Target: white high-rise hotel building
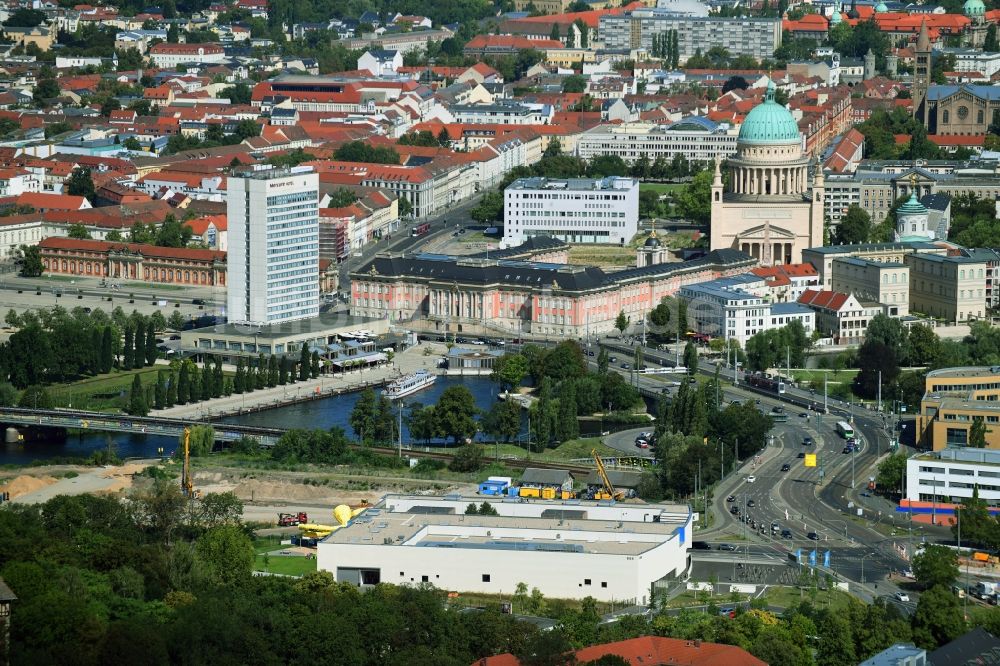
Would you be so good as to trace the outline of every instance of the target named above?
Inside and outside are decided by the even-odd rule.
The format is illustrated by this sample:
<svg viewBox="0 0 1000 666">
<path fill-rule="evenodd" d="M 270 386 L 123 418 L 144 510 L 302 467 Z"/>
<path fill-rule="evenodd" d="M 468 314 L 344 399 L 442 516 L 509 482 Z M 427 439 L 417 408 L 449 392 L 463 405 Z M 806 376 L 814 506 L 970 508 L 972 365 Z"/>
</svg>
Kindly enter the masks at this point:
<svg viewBox="0 0 1000 666">
<path fill-rule="evenodd" d="M 319 280 L 318 175 L 307 166 L 289 169 L 267 169 L 240 171 L 229 177 L 227 186 L 228 246 L 228 319 L 230 323 L 270 324 L 315 317 L 319 315 Z"/>
</svg>

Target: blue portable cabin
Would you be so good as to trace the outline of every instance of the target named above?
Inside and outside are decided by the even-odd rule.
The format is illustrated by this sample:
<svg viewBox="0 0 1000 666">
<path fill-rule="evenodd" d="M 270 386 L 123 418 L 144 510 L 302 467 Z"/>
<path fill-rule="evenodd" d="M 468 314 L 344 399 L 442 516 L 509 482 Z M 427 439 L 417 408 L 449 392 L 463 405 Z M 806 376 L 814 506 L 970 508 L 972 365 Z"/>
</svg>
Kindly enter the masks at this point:
<svg viewBox="0 0 1000 666">
<path fill-rule="evenodd" d="M 499 496 L 504 495 L 508 487 L 507 483 L 500 481 L 487 480 L 479 485 L 478 493 L 482 495 Z"/>
</svg>

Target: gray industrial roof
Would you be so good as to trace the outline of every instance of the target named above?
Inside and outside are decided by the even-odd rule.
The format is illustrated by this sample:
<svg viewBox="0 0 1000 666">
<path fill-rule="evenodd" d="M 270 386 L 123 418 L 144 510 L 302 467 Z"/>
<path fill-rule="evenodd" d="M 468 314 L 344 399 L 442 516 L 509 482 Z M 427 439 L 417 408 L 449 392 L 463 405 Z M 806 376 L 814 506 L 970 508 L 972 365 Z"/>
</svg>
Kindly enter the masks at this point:
<svg viewBox="0 0 1000 666">
<path fill-rule="evenodd" d="M 528 467 L 524 471 L 521 478 L 521 483 L 527 483 L 543 485 L 561 485 L 568 480 L 572 480 L 573 476 L 569 471 L 552 469 L 532 468 Z"/>
</svg>

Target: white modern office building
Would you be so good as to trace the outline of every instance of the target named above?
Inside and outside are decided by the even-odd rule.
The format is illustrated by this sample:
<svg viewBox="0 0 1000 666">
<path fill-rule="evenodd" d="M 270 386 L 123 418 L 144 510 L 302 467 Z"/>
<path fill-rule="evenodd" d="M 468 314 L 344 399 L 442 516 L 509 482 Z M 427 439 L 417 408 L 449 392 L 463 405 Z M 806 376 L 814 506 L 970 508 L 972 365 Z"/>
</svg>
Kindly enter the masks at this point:
<svg viewBox="0 0 1000 666">
<path fill-rule="evenodd" d="M 980 498 L 992 506 L 1000 506 L 1000 451 L 961 447 L 914 455 L 907 460 L 906 479 L 906 498 L 911 501 L 934 501 L 948 503 L 961 503 L 963 499 L 972 497 L 974 487 L 978 486 Z"/>
<path fill-rule="evenodd" d="M 484 497 L 451 495 L 443 497 L 388 495 L 318 544 L 318 568 L 333 573 L 337 580 L 364 587 L 381 583 L 408 585 L 430 584 L 448 591 L 511 595 L 521 582 L 549 597 L 578 599 L 590 596 L 602 601 L 648 604 L 653 583 L 661 578 L 681 576 L 688 570 L 692 517 L 689 507 L 682 505 L 610 503 L 572 500 L 523 502 L 515 498 L 490 501 L 498 516 L 464 515 L 469 504 L 482 502 Z"/>
<path fill-rule="evenodd" d="M 687 302 L 689 326 L 696 332 L 710 336 L 737 340 L 742 345 L 755 334 L 774 328 L 780 328 L 794 321 L 801 321 L 807 335 L 811 335 L 815 327 L 815 313 L 810 309 L 796 303 L 771 303 L 754 291 L 760 291 L 763 280 L 752 275 L 721 279 L 682 287 L 678 295 Z"/>
<path fill-rule="evenodd" d="M 570 243 L 600 243 L 623 244 L 629 242 L 638 231 L 638 204 L 639 184 L 637 178 L 609 177 L 601 179 L 555 179 L 533 177 L 516 180 L 505 189 L 505 219 L 502 247 L 514 247 L 534 236 L 548 236 Z"/>
<path fill-rule="evenodd" d="M 285 322 L 315 317 L 319 314 L 318 175 L 307 166 L 289 169 L 264 169 L 241 171 L 229 177 L 227 188 L 227 210 L 229 234 L 228 261 L 228 322 L 260 325 Z"/>
<path fill-rule="evenodd" d="M 717 123 L 701 116 L 692 116 L 667 125 L 642 122 L 598 125 L 584 132 L 577 141 L 577 155 L 587 160 L 602 155 L 617 155 L 630 164 L 643 157 L 651 163 L 661 158 L 669 163 L 678 153 L 690 161 L 709 163 L 717 159 L 724 160 L 734 155 L 737 147 L 738 129 L 726 123 Z"/>
</svg>

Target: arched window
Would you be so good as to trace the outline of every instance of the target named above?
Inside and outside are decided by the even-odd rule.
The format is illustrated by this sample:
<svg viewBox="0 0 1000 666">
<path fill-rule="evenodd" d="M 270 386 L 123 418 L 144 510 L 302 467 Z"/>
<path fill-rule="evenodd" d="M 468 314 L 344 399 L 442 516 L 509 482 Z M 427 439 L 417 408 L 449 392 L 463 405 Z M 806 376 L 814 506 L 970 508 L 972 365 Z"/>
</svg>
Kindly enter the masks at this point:
<svg viewBox="0 0 1000 666">
<path fill-rule="evenodd" d="M 977 123 L 981 124 L 984 123 L 984 111 L 982 110 L 978 110 L 977 115 Z"/>
<path fill-rule="evenodd" d="M 950 116 L 949 111 L 945 110 L 942 115 L 942 123 L 944 124 L 948 124 L 949 122 Z"/>
</svg>

